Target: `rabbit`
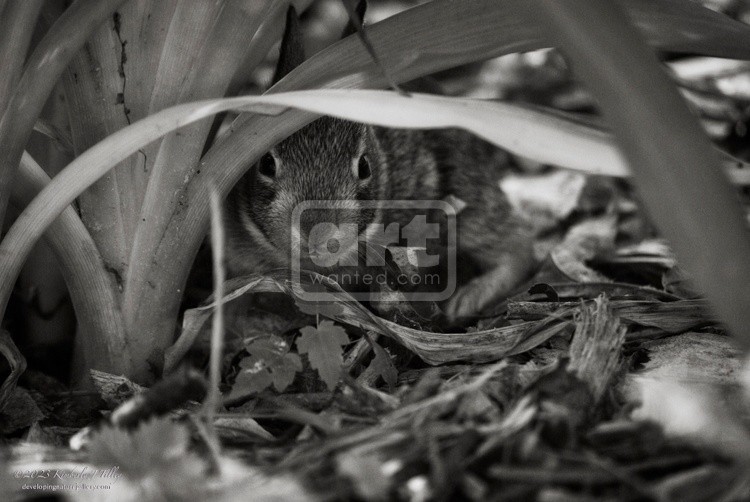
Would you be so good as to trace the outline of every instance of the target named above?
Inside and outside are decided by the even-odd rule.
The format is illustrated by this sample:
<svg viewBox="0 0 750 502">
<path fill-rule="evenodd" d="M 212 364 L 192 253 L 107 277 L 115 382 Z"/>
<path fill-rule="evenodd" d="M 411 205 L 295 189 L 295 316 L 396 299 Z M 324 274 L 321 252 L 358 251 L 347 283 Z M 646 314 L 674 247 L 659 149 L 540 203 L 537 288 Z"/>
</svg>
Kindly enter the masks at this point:
<svg viewBox="0 0 750 502">
<path fill-rule="evenodd" d="M 292 226 L 292 213 L 298 204 L 307 201 L 336 201 L 337 206 L 326 214 L 340 226 L 348 223 L 364 234 L 375 223 L 382 223 L 383 213 L 362 202 L 402 200 L 419 201 L 442 200 L 450 196 L 462 201 L 463 208 L 456 217 L 458 256 L 472 263 L 479 272 L 475 277 L 458 284 L 457 290 L 440 305 L 449 320 L 470 317 L 508 296 L 529 274 L 535 264 L 530 230 L 513 210 L 498 182 L 509 170 L 512 160 L 509 154 L 467 132 L 456 129 L 432 130 L 406 130 L 375 127 L 330 117 L 321 117 L 280 142 L 260 158 L 229 194 L 224 211 L 227 231 L 227 260 L 230 274 L 261 273 L 289 266 L 295 241 L 304 263 L 314 269 L 306 249 L 315 251 L 309 230 L 320 221 L 300 221 L 299 228 Z M 304 60 L 300 26 L 292 6 L 289 11 L 274 80 L 278 81 Z M 350 23 L 344 35 L 355 30 Z"/>
</svg>

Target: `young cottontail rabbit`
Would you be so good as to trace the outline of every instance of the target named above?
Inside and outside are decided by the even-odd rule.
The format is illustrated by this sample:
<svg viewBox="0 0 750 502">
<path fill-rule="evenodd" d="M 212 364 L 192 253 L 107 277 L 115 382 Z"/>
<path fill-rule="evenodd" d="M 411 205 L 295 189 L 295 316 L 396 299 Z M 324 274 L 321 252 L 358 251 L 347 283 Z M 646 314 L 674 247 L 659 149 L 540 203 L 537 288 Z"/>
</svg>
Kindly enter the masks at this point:
<svg viewBox="0 0 750 502">
<path fill-rule="evenodd" d="M 307 228 L 295 228 L 291 225 L 293 209 L 303 201 L 337 201 L 338 207 L 327 214 L 336 224 L 351 223 L 364 232 L 374 223 L 387 223 L 379 210 L 366 208 L 362 201 L 440 200 L 452 195 L 466 204 L 457 216 L 458 256 L 469 259 L 482 271 L 475 278 L 458 286 L 457 291 L 441 306 L 450 319 L 471 315 L 506 296 L 528 275 L 534 262 L 529 233 L 513 212 L 497 182 L 508 169 L 510 158 L 506 153 L 468 133 L 458 130 L 403 130 L 374 127 L 323 116 L 274 147 L 260 159 L 231 192 L 225 213 L 227 222 L 229 267 L 233 273 L 259 273 L 290 265 L 293 237 L 301 238 L 301 250 L 309 250 Z M 279 80 L 304 60 L 296 14 L 290 9 L 275 78 Z"/>
</svg>

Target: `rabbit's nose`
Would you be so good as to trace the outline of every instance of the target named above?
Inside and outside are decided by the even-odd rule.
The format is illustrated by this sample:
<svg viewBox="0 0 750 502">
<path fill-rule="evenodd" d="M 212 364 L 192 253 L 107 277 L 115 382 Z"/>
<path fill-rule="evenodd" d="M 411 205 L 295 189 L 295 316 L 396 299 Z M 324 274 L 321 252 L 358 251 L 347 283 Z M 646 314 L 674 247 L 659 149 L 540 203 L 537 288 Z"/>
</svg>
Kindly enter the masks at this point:
<svg viewBox="0 0 750 502">
<path fill-rule="evenodd" d="M 308 236 L 308 252 L 311 258 L 318 258 L 322 265 L 331 266 L 332 264 L 345 265 L 350 263 L 343 263 L 350 249 L 357 244 L 358 237 L 356 224 L 346 223 L 339 225 L 324 222 L 319 223 L 312 227 Z"/>
</svg>

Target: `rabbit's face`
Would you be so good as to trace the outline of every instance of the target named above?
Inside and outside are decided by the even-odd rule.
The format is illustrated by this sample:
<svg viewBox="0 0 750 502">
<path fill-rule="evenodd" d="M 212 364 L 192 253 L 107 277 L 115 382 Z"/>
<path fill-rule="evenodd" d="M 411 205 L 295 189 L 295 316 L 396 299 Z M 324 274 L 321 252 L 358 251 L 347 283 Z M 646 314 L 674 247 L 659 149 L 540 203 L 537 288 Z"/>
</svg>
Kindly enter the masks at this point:
<svg viewBox="0 0 750 502">
<path fill-rule="evenodd" d="M 375 136 L 368 126 L 323 116 L 277 145 L 260 159 L 249 174 L 244 207 L 250 220 L 279 254 L 290 256 L 292 245 L 299 243 L 301 258 L 315 257 L 317 251 L 325 252 L 325 247 L 332 237 L 336 237 L 346 248 L 356 252 L 356 242 L 351 242 L 355 226 L 357 236 L 378 218 L 378 209 L 362 208 L 362 201 L 381 200 L 387 180 L 383 157 L 380 153 Z M 293 221 L 294 210 L 302 202 L 315 202 L 318 209 L 304 211 Z M 330 229 L 348 228 L 348 238 L 331 234 Z"/>
</svg>

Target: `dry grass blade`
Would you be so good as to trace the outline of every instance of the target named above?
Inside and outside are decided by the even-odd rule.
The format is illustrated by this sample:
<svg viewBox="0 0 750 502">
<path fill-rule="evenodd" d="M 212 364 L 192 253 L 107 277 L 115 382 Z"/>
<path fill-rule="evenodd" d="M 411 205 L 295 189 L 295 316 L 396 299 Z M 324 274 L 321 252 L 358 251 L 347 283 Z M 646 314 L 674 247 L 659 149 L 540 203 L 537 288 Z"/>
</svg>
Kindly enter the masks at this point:
<svg viewBox="0 0 750 502">
<path fill-rule="evenodd" d="M 438 333 L 411 328 L 380 318 L 352 299 L 350 295 L 329 282 L 332 292 L 343 309 L 330 317 L 334 320 L 393 338 L 411 350 L 430 365 L 459 361 L 482 362 L 495 361 L 505 356 L 529 350 L 567 329 L 568 323 L 564 318 L 555 316 L 547 320 L 527 322 L 511 326 L 467 333 Z M 217 302 L 215 301 L 186 312 L 181 336 L 172 348 L 167 349 L 165 356 L 165 366 L 167 370 L 174 368 L 192 345 Z M 277 276 L 249 276 L 232 279 L 225 287 L 229 293 L 222 299 L 225 303 L 249 292 L 283 292 L 294 297 L 294 288 L 280 274 Z"/>
<path fill-rule="evenodd" d="M 697 327 L 715 323 L 715 319 L 711 316 L 708 304 L 702 300 L 658 301 L 614 300 L 609 302 L 609 306 L 625 323 L 658 328 L 669 333 L 681 333 Z M 578 304 L 574 302 L 509 302 L 508 307 L 508 317 L 526 320 L 540 320 L 552 315 L 560 315 L 573 309 L 577 310 Z"/>
</svg>

